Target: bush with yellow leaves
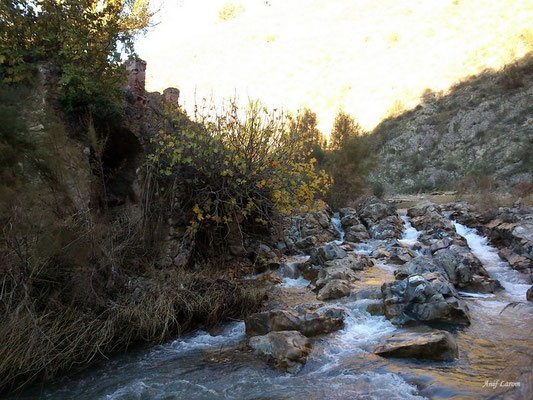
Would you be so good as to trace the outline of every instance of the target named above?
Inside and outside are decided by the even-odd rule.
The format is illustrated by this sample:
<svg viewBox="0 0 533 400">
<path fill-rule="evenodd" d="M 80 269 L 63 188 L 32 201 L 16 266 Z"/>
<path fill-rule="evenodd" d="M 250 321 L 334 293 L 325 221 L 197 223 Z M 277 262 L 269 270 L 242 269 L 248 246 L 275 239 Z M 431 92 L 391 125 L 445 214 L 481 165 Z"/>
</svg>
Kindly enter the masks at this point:
<svg viewBox="0 0 533 400">
<path fill-rule="evenodd" d="M 284 114 L 276 110 L 271 111 L 257 102 L 251 102 L 246 109 L 240 109 L 234 100 L 225 103 L 220 110 L 212 106 L 196 107 L 195 122 L 184 123 L 187 118 L 183 112 L 174 113 L 173 130 L 161 130 L 152 141 L 154 148 L 148 159 L 156 168 L 161 181 L 166 182 L 179 200 L 176 208 L 188 216 L 189 228 L 195 232 L 202 229 L 225 228 L 236 223 L 240 227 L 259 224 L 268 225 L 273 221 L 275 215 L 312 211 L 318 207 L 318 200 L 327 192 L 332 180 L 324 171 L 317 170 L 314 159 L 309 159 L 301 138 L 291 135 L 288 120 Z"/>
</svg>

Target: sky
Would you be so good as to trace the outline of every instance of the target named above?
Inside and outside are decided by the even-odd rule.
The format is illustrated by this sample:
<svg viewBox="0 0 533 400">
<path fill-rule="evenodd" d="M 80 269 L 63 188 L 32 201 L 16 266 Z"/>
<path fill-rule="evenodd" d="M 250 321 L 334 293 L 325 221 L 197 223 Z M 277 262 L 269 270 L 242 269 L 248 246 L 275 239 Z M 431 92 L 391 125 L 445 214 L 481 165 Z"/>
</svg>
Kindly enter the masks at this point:
<svg viewBox="0 0 533 400">
<path fill-rule="evenodd" d="M 336 112 L 340 109 L 351 114 L 365 129 L 370 130 L 386 117 L 396 115 L 419 104 L 424 93 L 428 90 L 444 94 L 454 84 L 485 69 L 497 69 L 533 50 L 533 0 L 525 0 L 235 0 L 157 0 L 162 8 L 155 18 L 158 25 L 137 42 L 137 53 L 147 61 L 147 89 L 160 91 L 169 86 L 179 87 L 181 102 L 190 112 L 195 103 L 205 97 L 217 102 L 237 95 L 242 103 L 258 98 L 268 106 L 294 111 L 306 106 L 317 112 L 320 129 L 328 135 Z M 229 2 L 243 12 L 230 19 L 220 19 L 219 12 Z"/>
</svg>

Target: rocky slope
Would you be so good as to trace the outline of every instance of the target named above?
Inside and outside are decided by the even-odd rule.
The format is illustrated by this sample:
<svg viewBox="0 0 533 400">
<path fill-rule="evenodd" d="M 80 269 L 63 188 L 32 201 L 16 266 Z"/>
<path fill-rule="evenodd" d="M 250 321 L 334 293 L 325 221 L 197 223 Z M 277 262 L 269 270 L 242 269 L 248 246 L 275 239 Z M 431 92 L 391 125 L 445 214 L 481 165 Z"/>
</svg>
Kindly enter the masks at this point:
<svg viewBox="0 0 533 400">
<path fill-rule="evenodd" d="M 376 167 L 370 176 L 371 182 L 382 182 L 388 192 L 415 192 L 428 190 L 454 188 L 476 184 L 496 184 L 507 189 L 523 183 L 530 183 L 533 178 L 533 57 L 529 56 L 507 67 L 499 72 L 488 72 L 456 85 L 446 96 L 428 91 L 425 95 L 423 104 L 413 110 L 394 118 L 387 119 L 376 128 L 372 137 L 374 147 L 378 153 Z"/>
</svg>

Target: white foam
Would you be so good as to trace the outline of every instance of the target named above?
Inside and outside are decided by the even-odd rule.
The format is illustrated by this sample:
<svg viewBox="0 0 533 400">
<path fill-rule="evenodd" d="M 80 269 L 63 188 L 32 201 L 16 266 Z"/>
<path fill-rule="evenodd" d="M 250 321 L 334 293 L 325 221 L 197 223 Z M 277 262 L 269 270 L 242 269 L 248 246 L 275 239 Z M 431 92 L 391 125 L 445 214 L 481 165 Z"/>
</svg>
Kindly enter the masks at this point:
<svg viewBox="0 0 533 400">
<path fill-rule="evenodd" d="M 297 278 L 291 278 L 287 277 L 283 278 L 283 281 L 282 286 L 287 288 L 294 287 L 305 287 L 309 285 L 310 281 L 306 280 L 301 276 Z"/>
<path fill-rule="evenodd" d="M 335 240 L 334 242 L 339 245 L 344 243 L 344 239 L 345 233 L 342 227 L 341 221 L 338 213 L 335 213 L 333 217 L 332 216 L 331 221 L 335 229 L 339 235 L 340 236 L 340 240 Z"/>
<path fill-rule="evenodd" d="M 410 247 L 414 246 L 417 241 L 419 236 L 422 233 L 412 226 L 409 219 L 407 215 L 399 215 L 403 221 L 404 225 L 404 230 L 402 236 L 402 238 L 398 241 L 406 246 Z"/>
<path fill-rule="evenodd" d="M 458 292 L 461 296 L 475 298 L 487 298 L 494 297 L 494 294 L 476 293 L 466 292 L 462 291 L 458 291 Z"/>
<path fill-rule="evenodd" d="M 223 345 L 229 345 L 245 338 L 245 325 L 243 321 L 237 321 L 229 324 L 220 335 L 212 335 L 207 332 L 200 330 L 195 333 L 195 334 L 185 338 L 179 338 L 163 346 L 162 347 L 166 348 L 161 350 L 169 350 L 171 349 L 178 352 L 222 346 Z"/>
<path fill-rule="evenodd" d="M 355 248 L 354 251 L 354 253 L 364 255 L 371 255 L 371 254 L 373 251 L 373 246 L 367 243 L 358 243 Z"/>
<path fill-rule="evenodd" d="M 468 245 L 472 252 L 481 262 L 492 277 L 498 279 L 508 294 L 516 300 L 525 300 L 525 296 L 527 291 L 531 285 L 527 283 L 524 275 L 514 270 L 504 261 L 497 255 L 497 250 L 488 244 L 488 239 L 478 234 L 476 230 L 465 226 L 452 220 L 457 233 L 466 239 Z"/>
</svg>

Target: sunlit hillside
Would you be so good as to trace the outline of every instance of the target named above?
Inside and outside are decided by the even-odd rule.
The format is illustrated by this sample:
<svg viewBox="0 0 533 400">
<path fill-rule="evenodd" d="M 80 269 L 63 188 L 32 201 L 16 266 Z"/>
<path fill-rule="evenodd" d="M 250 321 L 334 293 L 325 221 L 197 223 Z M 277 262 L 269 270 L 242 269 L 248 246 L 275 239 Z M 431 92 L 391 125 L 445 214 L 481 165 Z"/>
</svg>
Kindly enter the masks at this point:
<svg viewBox="0 0 533 400">
<path fill-rule="evenodd" d="M 453 83 L 487 68 L 497 68 L 533 49 L 533 0 L 355 0 L 240 0 L 185 0 L 176 3 L 166 0 L 158 17 L 161 23 L 138 44 L 138 52 L 148 63 L 148 90 L 160 90 L 168 86 L 180 87 L 182 101 L 190 111 L 196 98 L 212 96 L 215 101 L 237 94 L 242 101 L 248 97 L 259 98 L 268 104 L 293 110 L 307 105 L 318 114 L 321 129 L 328 134 L 336 110 L 341 108 L 355 116 L 366 129 L 371 129 L 384 117 L 417 105 L 424 90 L 444 91 Z"/>
</svg>

